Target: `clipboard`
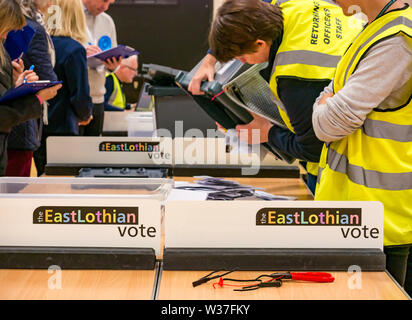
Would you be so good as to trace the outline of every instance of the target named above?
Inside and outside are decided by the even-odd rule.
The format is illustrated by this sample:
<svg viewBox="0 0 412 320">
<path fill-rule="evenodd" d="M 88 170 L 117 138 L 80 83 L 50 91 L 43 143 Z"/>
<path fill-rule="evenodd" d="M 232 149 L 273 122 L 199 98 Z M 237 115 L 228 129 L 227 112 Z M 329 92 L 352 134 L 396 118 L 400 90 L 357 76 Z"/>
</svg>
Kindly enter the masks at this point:
<svg viewBox="0 0 412 320">
<path fill-rule="evenodd" d="M 28 51 L 31 41 L 35 34 L 35 30 L 27 24 L 23 29 L 9 32 L 6 39 L 4 43 L 4 47 L 8 53 L 12 61 L 22 57 L 22 55 Z"/>
<path fill-rule="evenodd" d="M 88 67 L 92 68 L 96 68 L 104 64 L 101 62 L 114 57 L 117 59 L 122 56 L 125 59 L 131 56 L 140 54 L 141 53 L 135 50 L 135 49 L 128 46 L 123 45 L 119 45 L 118 47 L 112 48 L 91 56 L 87 57 L 87 63 Z"/>
<path fill-rule="evenodd" d="M 36 81 L 38 82 L 24 83 L 18 87 L 17 87 L 6 92 L 0 99 L 0 104 L 2 104 L 21 98 L 31 94 L 35 94 L 40 91 L 47 88 L 52 87 L 58 84 L 62 84 L 62 81 Z"/>
</svg>

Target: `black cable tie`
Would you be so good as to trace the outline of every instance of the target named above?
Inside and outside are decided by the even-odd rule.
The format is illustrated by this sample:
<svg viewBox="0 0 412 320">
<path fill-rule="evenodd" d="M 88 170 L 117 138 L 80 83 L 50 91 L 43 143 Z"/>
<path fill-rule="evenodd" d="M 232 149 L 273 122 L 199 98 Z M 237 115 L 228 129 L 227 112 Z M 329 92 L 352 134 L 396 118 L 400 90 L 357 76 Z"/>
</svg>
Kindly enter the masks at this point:
<svg viewBox="0 0 412 320">
<path fill-rule="evenodd" d="M 207 282 L 211 280 L 210 278 L 203 278 L 201 279 L 200 279 L 196 281 L 192 282 L 193 287 L 195 287 Z"/>
</svg>

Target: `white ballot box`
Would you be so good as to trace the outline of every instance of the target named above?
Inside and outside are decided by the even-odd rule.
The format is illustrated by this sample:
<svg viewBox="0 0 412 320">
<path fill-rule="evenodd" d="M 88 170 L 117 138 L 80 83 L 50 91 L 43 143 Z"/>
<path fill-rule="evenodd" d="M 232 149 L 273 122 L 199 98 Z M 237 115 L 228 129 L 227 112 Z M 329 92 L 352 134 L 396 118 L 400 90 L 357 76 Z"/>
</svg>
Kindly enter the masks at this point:
<svg viewBox="0 0 412 320">
<path fill-rule="evenodd" d="M 165 215 L 165 241 L 164 264 L 165 270 L 333 270 L 346 270 L 355 264 L 365 271 L 383 271 L 385 267 L 385 256 L 383 252 L 383 205 L 379 202 L 359 202 L 297 201 L 171 201 L 166 204 Z"/>
<path fill-rule="evenodd" d="M 8 259 L 0 259 L 1 268 L 47 268 L 51 263 L 66 268 L 96 268 L 127 269 L 154 268 L 155 255 L 160 253 L 161 229 L 161 209 L 174 183 L 167 179 L 61 178 L 0 178 L 0 255 L 7 255 Z"/>
</svg>

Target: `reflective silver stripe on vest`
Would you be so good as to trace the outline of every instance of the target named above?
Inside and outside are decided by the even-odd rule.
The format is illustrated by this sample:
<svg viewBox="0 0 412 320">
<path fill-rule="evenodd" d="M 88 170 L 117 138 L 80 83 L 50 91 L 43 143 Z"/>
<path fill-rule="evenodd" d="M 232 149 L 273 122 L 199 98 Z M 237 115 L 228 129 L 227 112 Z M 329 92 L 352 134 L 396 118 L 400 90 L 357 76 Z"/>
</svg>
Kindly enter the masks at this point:
<svg viewBox="0 0 412 320">
<path fill-rule="evenodd" d="M 277 0 L 276 4 L 279 5 L 280 5 L 289 1 L 291 0 Z"/>
<path fill-rule="evenodd" d="M 371 170 L 367 170 L 359 166 L 349 164 L 347 157 L 338 153 L 331 148 L 328 149 L 327 160 L 328 164 L 331 170 L 345 174 L 353 182 L 369 188 L 374 188 L 395 191 L 407 190 L 412 189 L 412 172 L 400 173 L 387 173 Z M 377 162 L 379 159 L 379 154 L 376 154 Z"/>
<path fill-rule="evenodd" d="M 319 166 L 318 168 L 317 183 L 318 184 L 320 184 L 321 176 L 322 176 L 323 168 Z"/>
<path fill-rule="evenodd" d="M 379 138 L 388 139 L 400 142 L 412 142 L 412 125 L 400 125 L 378 120 L 366 119 L 362 128 L 363 133 L 368 136 L 375 138 Z"/>
<path fill-rule="evenodd" d="M 114 102 L 116 97 L 118 88 L 117 88 L 115 80 L 113 74 L 111 74 L 107 77 L 111 77 L 113 81 L 113 91 L 108 101 L 108 104 L 113 105 Z"/>
<path fill-rule="evenodd" d="M 335 5 L 336 6 L 337 6 L 339 5 L 331 0 L 319 0 L 320 2 L 324 2 Z M 290 0 L 277 0 L 276 4 L 279 5 L 280 5 L 289 1 L 292 1 Z"/>
<path fill-rule="evenodd" d="M 274 66 L 280 66 L 294 64 L 300 64 L 318 66 L 322 67 L 335 68 L 340 60 L 342 56 L 330 55 L 323 53 L 311 51 L 301 50 L 297 50 L 295 51 L 291 51 L 281 52 L 277 54 L 275 59 Z"/>
<path fill-rule="evenodd" d="M 345 73 L 344 81 L 345 83 L 348 75 L 348 73 L 352 66 L 360 51 L 361 51 L 375 38 L 386 31 L 387 30 L 398 25 L 405 25 L 408 27 L 412 28 L 412 21 L 408 19 L 405 17 L 399 17 L 394 20 L 386 24 L 361 45 L 353 56 L 349 64 Z"/>
<path fill-rule="evenodd" d="M 113 104 L 116 98 L 118 92 L 118 88 L 115 88 L 108 102 L 110 105 L 114 105 Z"/>
</svg>

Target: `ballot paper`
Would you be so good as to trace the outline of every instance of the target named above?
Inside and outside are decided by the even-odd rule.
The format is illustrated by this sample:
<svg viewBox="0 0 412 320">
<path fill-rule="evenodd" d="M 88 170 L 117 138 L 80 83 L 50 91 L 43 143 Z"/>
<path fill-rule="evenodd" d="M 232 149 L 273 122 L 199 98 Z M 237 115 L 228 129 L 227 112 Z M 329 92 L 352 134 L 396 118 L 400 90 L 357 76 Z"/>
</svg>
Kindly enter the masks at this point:
<svg viewBox="0 0 412 320">
<path fill-rule="evenodd" d="M 196 190 L 198 191 L 184 190 L 174 188 L 169 194 L 167 201 L 182 200 L 198 200 L 202 201 L 207 199 L 209 192 Z"/>
</svg>

